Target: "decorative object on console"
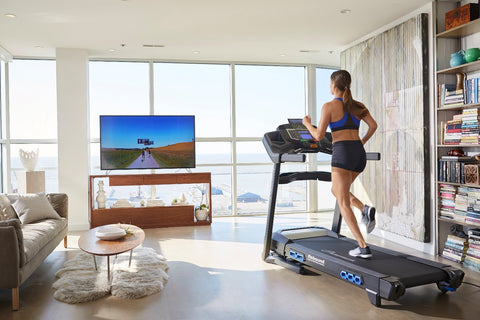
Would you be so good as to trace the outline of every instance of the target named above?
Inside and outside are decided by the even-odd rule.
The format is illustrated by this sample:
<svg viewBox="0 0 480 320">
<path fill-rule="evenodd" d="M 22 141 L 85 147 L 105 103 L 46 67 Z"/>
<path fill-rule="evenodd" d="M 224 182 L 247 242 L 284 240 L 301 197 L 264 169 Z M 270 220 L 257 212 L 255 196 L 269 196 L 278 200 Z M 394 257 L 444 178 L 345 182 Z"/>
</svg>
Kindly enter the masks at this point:
<svg viewBox="0 0 480 320">
<path fill-rule="evenodd" d="M 160 199 L 148 199 L 147 202 L 147 207 L 154 207 L 159 206 L 163 206 L 166 204 Z"/>
<path fill-rule="evenodd" d="M 130 203 L 127 199 L 119 199 L 111 206 L 115 208 L 122 207 L 134 207 L 134 205 Z"/>
<path fill-rule="evenodd" d="M 195 209 L 195 218 L 199 221 L 206 221 L 208 218 L 209 213 L 208 212 L 209 207 L 205 204 L 201 204 L 200 206 Z"/>
<path fill-rule="evenodd" d="M 464 55 L 465 51 L 464 50 L 460 50 L 460 51 L 451 54 L 450 65 L 450 67 L 455 67 L 466 63 L 465 57 Z"/>
<path fill-rule="evenodd" d="M 102 209 L 106 207 L 106 197 L 105 192 L 103 188 L 104 184 L 103 180 L 99 180 L 98 184 L 99 190 L 98 190 L 96 199 L 97 203 L 99 209 Z"/>
<path fill-rule="evenodd" d="M 36 151 L 26 151 L 20 148 L 19 152 L 19 156 L 22 164 L 26 171 L 34 171 L 38 161 L 39 151 L 39 149 L 36 149 Z"/>
<path fill-rule="evenodd" d="M 171 204 L 174 205 L 186 205 L 189 203 L 186 200 L 186 198 L 184 194 L 185 193 L 181 193 L 181 195 L 177 198 L 175 198 L 173 199 Z"/>
</svg>

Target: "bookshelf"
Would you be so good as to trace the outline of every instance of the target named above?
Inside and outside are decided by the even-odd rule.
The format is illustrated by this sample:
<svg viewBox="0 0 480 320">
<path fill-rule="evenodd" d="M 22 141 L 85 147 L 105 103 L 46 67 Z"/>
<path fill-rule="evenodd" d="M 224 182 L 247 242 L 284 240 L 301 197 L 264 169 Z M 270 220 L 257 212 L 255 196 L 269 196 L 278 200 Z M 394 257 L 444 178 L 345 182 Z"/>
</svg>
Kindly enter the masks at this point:
<svg viewBox="0 0 480 320">
<path fill-rule="evenodd" d="M 442 186 L 448 184 L 455 189 L 462 188 L 475 188 L 480 190 L 480 184 L 463 183 L 440 181 L 441 170 L 440 163 L 441 156 L 446 156 L 451 149 L 462 149 L 465 153 L 480 152 L 480 145 L 471 143 L 443 144 L 445 133 L 444 126 L 447 121 L 452 120 L 454 115 L 462 114 L 469 109 L 477 109 L 478 116 L 480 116 L 480 97 L 478 103 L 450 106 L 441 106 L 442 84 L 456 84 L 457 80 L 456 74 L 461 73 L 466 74 L 467 78 L 480 78 L 480 60 L 454 67 L 449 66 L 450 54 L 470 48 L 480 47 L 480 18 L 460 26 L 445 31 L 445 13 L 457 7 L 460 3 L 436 1 L 436 20 L 437 32 L 435 36 L 436 54 L 435 88 L 436 92 L 435 101 L 435 121 L 436 125 L 435 150 L 436 163 L 435 168 L 436 219 L 437 234 L 436 239 L 436 252 L 440 255 L 445 247 L 445 243 L 452 233 L 451 226 L 458 226 L 466 231 L 473 228 L 480 228 L 480 226 L 464 220 L 459 220 L 457 215 L 455 220 L 441 215 L 444 202 Z"/>
</svg>

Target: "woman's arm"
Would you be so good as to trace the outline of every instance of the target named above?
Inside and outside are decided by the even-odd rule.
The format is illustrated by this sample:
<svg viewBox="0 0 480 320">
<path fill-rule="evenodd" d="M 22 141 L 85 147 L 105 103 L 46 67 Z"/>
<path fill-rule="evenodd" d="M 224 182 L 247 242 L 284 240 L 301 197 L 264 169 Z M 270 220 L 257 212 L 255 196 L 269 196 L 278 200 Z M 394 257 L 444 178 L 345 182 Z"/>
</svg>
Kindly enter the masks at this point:
<svg viewBox="0 0 480 320">
<path fill-rule="evenodd" d="M 302 122 L 308 130 L 314 139 L 318 141 L 322 140 L 324 138 L 329 121 L 330 118 L 327 110 L 328 108 L 326 103 L 322 108 L 321 115 L 318 127 L 316 128 L 315 129 L 311 123 L 311 117 L 307 115 L 307 116 L 304 117 Z"/>
<path fill-rule="evenodd" d="M 361 140 L 364 145 L 373 135 L 377 128 L 377 124 L 373 117 L 372 117 L 370 113 L 369 113 L 361 120 L 365 121 L 368 126 L 368 130 L 364 137 Z"/>
</svg>

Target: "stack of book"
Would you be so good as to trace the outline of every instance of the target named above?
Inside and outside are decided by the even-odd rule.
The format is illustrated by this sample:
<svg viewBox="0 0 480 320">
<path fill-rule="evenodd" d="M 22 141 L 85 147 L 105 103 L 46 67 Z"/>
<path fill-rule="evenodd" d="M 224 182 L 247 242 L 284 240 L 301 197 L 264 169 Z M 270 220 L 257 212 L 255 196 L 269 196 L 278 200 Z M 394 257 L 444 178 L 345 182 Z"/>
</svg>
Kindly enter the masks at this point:
<svg viewBox="0 0 480 320">
<path fill-rule="evenodd" d="M 466 254 L 464 261 L 465 266 L 472 269 L 476 271 L 480 271 L 480 229 L 472 229 L 468 231 L 468 239 L 469 247 Z"/>
<path fill-rule="evenodd" d="M 479 132 L 478 117 L 478 113 L 477 108 L 472 108 L 470 109 L 464 109 L 462 114 L 461 137 L 461 144 L 479 144 Z"/>
<path fill-rule="evenodd" d="M 451 234 L 447 236 L 444 248 L 442 252 L 443 257 L 461 264 L 465 259 L 466 253 L 468 249 L 468 238 L 462 238 Z"/>
<path fill-rule="evenodd" d="M 441 184 L 440 187 L 440 216 L 444 218 L 450 219 L 454 219 L 455 211 L 455 201 L 456 187 L 452 185 L 446 184 Z"/>
<path fill-rule="evenodd" d="M 462 121 L 460 117 L 457 117 L 453 119 L 446 122 L 446 128 L 444 136 L 444 144 L 451 145 L 456 145 L 460 144 L 462 137 Z"/>
<path fill-rule="evenodd" d="M 468 204 L 467 211 L 465 219 L 465 222 L 470 223 L 468 224 L 476 225 L 480 226 L 480 189 L 474 188 L 469 188 L 468 195 Z"/>
<path fill-rule="evenodd" d="M 451 87 L 447 86 L 444 91 L 443 104 L 444 107 L 447 107 L 460 106 L 464 104 L 464 90 L 462 89 L 456 90 Z"/>
<path fill-rule="evenodd" d="M 438 168 L 439 170 L 438 177 L 439 181 L 456 183 L 465 184 L 465 165 L 474 162 L 474 158 L 467 156 L 441 156 L 439 160 L 439 164 Z"/>
<path fill-rule="evenodd" d="M 468 194 L 469 188 L 467 187 L 458 187 L 456 192 L 455 199 L 455 208 L 453 220 L 460 222 L 465 222 L 465 218 L 468 210 Z"/>
</svg>

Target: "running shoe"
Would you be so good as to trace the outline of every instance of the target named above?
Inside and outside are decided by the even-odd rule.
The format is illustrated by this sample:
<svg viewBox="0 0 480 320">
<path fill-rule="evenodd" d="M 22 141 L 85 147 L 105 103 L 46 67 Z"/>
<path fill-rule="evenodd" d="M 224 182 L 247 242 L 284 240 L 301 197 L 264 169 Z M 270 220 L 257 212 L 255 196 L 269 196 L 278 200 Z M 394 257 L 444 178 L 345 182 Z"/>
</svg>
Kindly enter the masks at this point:
<svg viewBox="0 0 480 320">
<path fill-rule="evenodd" d="M 375 207 L 371 207 L 366 205 L 362 213 L 362 218 L 361 222 L 365 224 L 367 229 L 367 233 L 371 233 L 374 229 L 376 225 L 375 219 L 375 215 L 376 211 Z"/>
<path fill-rule="evenodd" d="M 370 249 L 367 245 L 365 248 L 362 248 L 358 246 L 358 247 L 354 249 L 349 251 L 349 255 L 354 257 L 358 257 L 366 259 L 367 258 L 371 258 L 372 256 L 372 254 Z"/>
</svg>

